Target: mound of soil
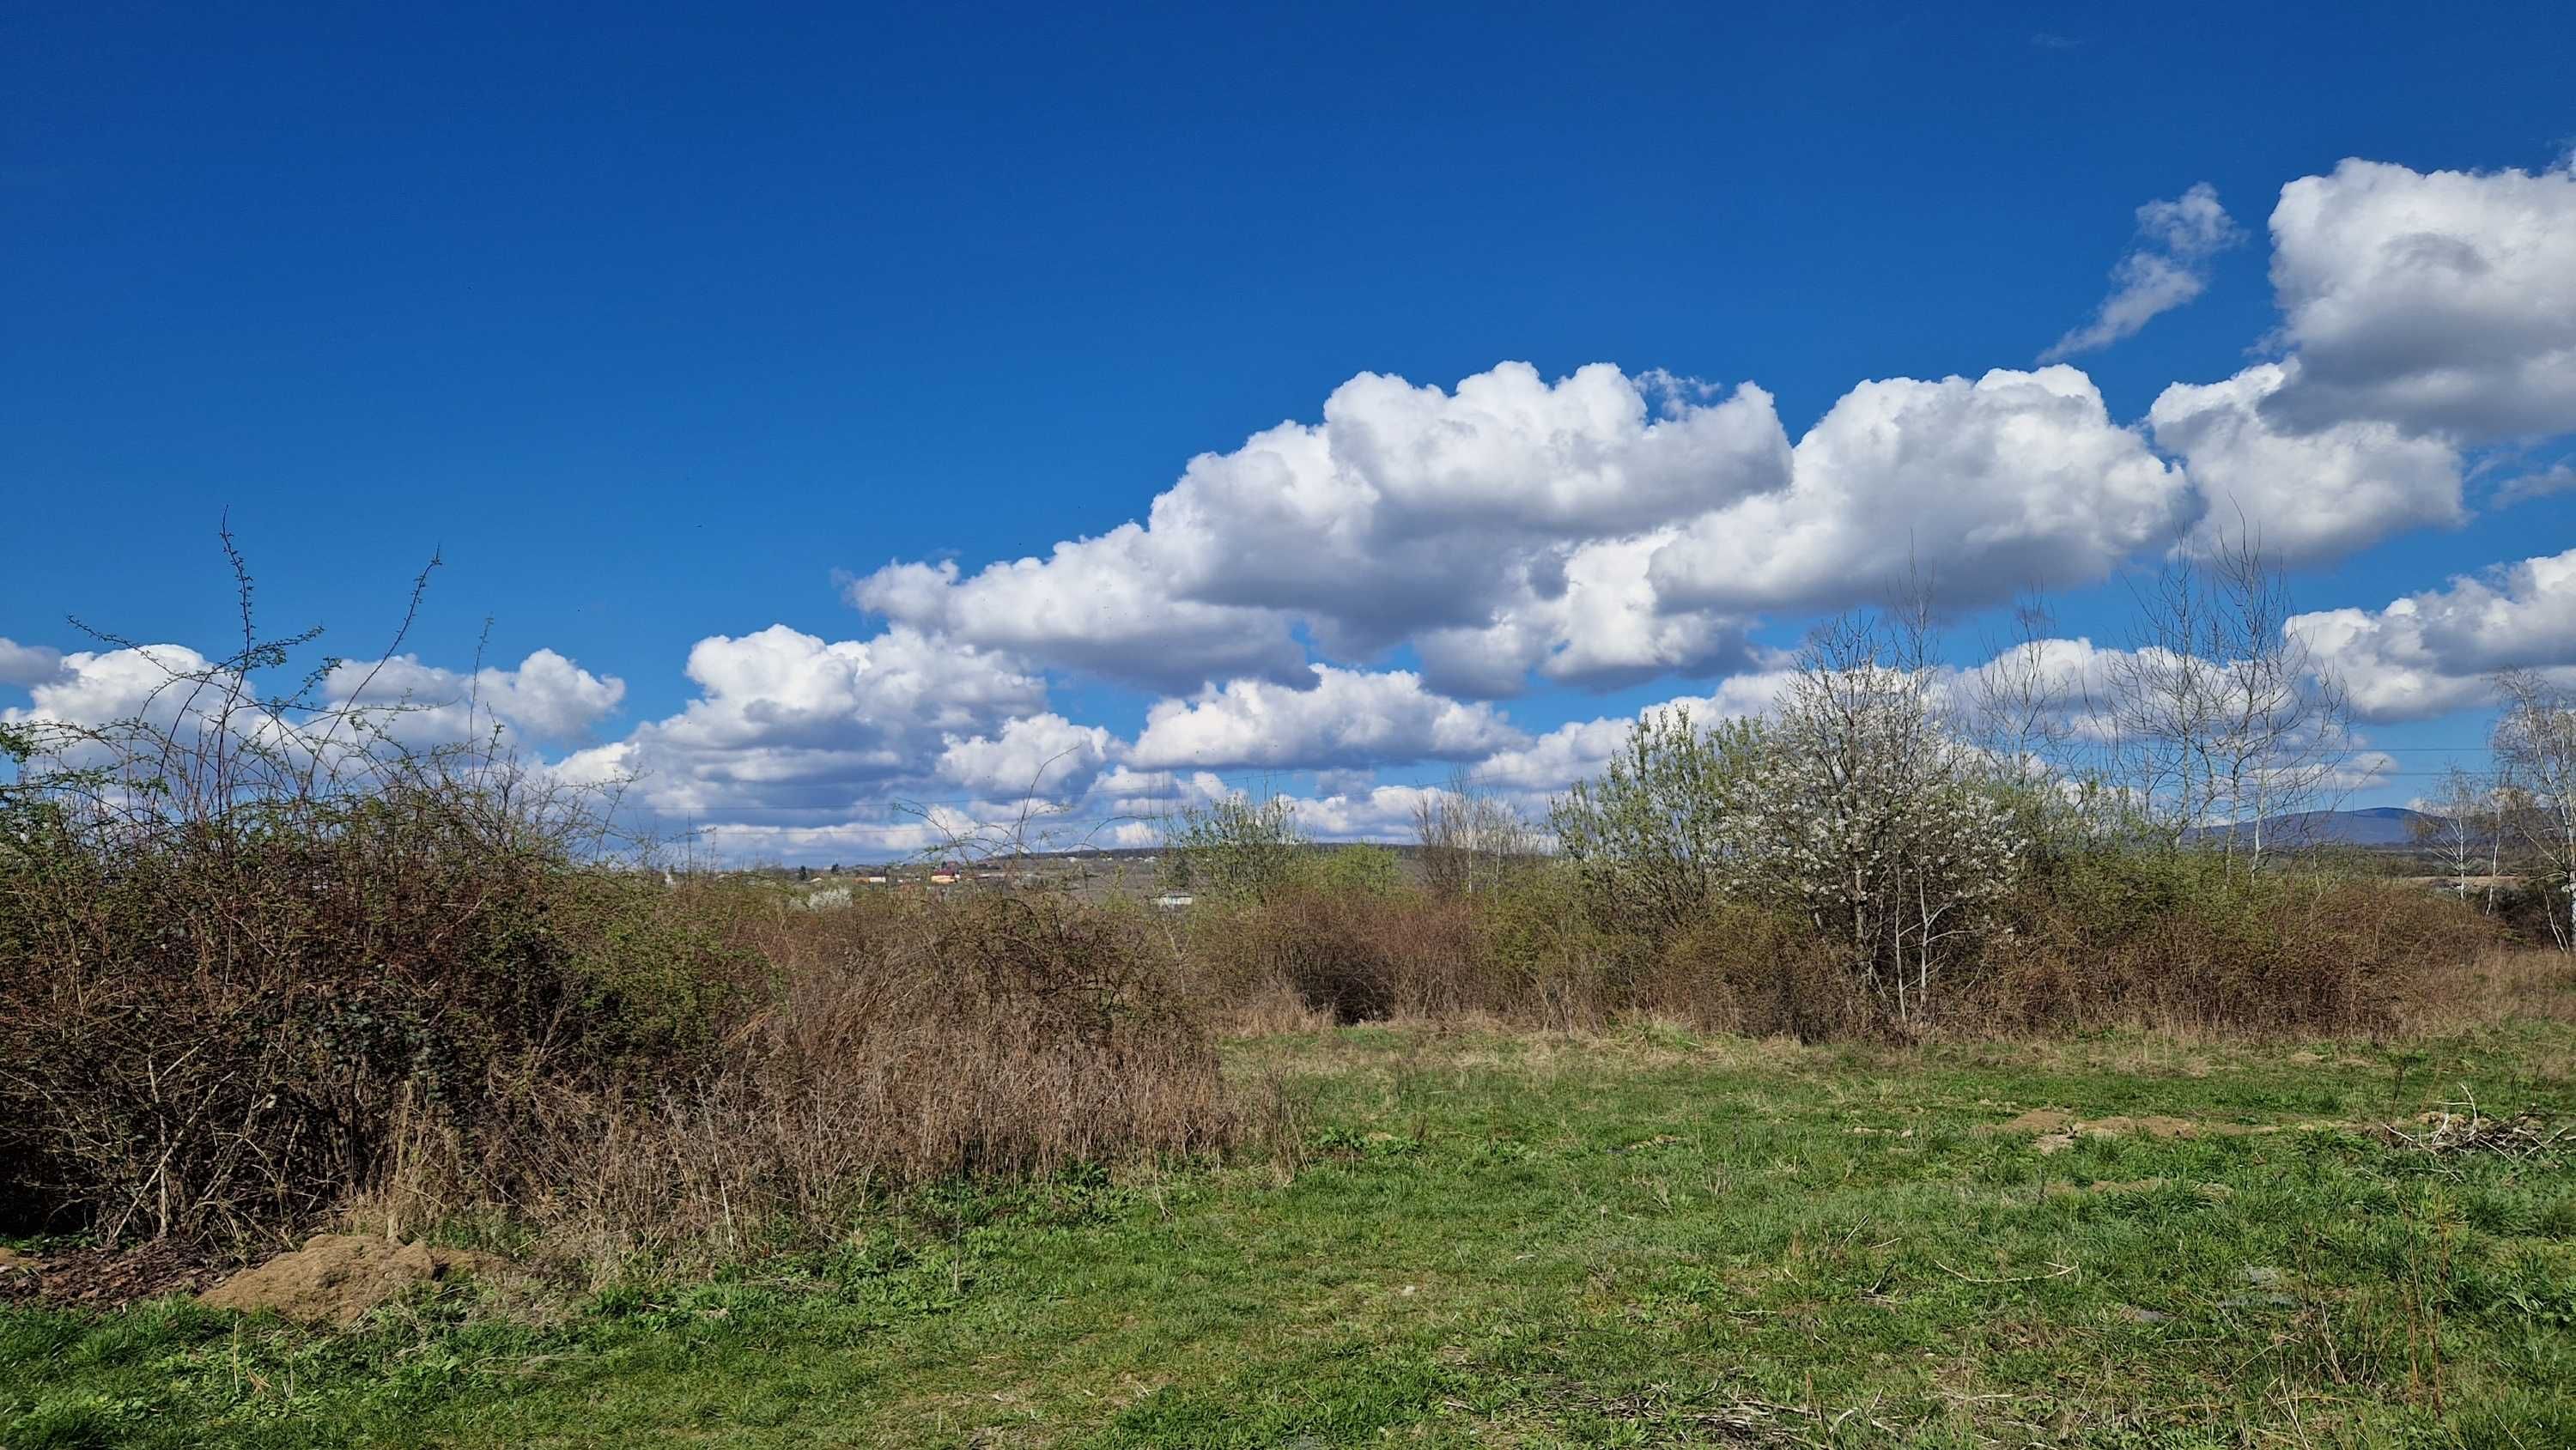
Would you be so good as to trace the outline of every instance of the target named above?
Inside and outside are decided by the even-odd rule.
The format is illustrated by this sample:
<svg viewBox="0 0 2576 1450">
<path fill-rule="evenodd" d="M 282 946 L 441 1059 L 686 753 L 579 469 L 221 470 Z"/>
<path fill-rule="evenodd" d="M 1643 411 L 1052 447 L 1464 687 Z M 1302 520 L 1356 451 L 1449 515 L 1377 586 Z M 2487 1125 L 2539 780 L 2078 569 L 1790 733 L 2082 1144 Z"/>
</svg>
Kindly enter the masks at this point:
<svg viewBox="0 0 2576 1450">
<path fill-rule="evenodd" d="M 200 1305 L 251 1312 L 271 1309 L 288 1318 L 349 1327 L 375 1308 L 418 1286 L 461 1274 L 497 1276 L 512 1268 L 508 1261 L 492 1255 L 361 1235 L 323 1234 L 310 1239 L 304 1247 L 233 1275 L 197 1296 Z"/>
</svg>

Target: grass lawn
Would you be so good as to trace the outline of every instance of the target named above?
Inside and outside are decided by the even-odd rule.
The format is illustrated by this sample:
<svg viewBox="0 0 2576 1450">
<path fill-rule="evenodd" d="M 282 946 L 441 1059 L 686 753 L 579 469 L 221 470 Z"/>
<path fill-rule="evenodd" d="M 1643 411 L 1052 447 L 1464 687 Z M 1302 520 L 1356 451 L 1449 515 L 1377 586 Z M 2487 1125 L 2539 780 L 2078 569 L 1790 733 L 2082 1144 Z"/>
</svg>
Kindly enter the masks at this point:
<svg viewBox="0 0 2576 1450">
<path fill-rule="evenodd" d="M 1235 1045 L 1237 1072 L 1279 1078 L 1306 1115 L 1303 1156 L 1126 1181 L 916 1194 L 881 1208 L 837 1251 L 769 1260 L 721 1283 L 608 1289 L 541 1313 L 497 1311 L 466 1285 L 384 1312 L 362 1332 L 338 1336 L 161 1302 L 105 1317 L 0 1310 L 0 1444 L 1181 1446 L 1504 1445 L 2576 1445 L 2576 1152 L 2549 1161 L 2395 1148 L 2363 1127 L 2471 1093 L 2486 1110 L 2576 1115 L 2576 1031 L 2537 1025 L 2402 1052 L 2346 1043 L 2262 1050 L 2121 1038 L 2033 1048 L 1820 1049 L 1640 1032 L 1603 1039 L 1514 1038 L 1366 1028 Z M 1997 1127 L 2032 1109 L 2169 1120 L 2061 1145 Z"/>
</svg>

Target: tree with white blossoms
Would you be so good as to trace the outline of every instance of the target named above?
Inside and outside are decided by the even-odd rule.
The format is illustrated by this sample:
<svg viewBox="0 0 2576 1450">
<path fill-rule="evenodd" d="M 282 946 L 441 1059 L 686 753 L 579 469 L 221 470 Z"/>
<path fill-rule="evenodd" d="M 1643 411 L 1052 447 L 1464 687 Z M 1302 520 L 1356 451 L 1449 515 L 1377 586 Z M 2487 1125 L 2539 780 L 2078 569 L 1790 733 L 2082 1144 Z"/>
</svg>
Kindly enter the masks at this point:
<svg viewBox="0 0 2576 1450">
<path fill-rule="evenodd" d="M 1992 925 L 1992 906 L 2014 885 L 2025 846 L 2004 805 L 1992 755 L 1953 734 L 1946 724 L 1928 628 L 1919 614 L 1894 620 L 1847 615 L 1813 635 L 1766 728 L 1752 768 L 1731 780 L 1723 816 L 1729 888 L 1796 908 L 1845 949 L 1862 985 L 1907 1021 L 1929 1013 L 1935 976 L 1959 948 Z"/>
</svg>

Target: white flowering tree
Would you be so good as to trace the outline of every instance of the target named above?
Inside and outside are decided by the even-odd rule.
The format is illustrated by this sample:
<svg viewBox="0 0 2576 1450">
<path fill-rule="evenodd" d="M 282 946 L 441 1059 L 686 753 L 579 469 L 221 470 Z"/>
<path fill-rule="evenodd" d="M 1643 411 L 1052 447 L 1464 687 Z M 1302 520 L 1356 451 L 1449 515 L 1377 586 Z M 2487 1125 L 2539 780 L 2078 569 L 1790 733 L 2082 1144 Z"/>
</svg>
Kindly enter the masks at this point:
<svg viewBox="0 0 2576 1450">
<path fill-rule="evenodd" d="M 1863 987 L 1882 999 L 1901 1021 L 1918 1019 L 1930 1011 L 1935 978 L 1960 947 L 1991 924 L 1991 907 L 2013 885 L 2025 846 L 2005 806 L 1991 755 L 1955 735 L 1945 725 L 1927 632 L 1920 623 L 1846 617 L 1814 635 L 1765 732 L 1755 766 L 1729 783 L 1723 859 L 1732 889 L 1799 908 L 1826 936 L 1844 944 Z"/>
</svg>

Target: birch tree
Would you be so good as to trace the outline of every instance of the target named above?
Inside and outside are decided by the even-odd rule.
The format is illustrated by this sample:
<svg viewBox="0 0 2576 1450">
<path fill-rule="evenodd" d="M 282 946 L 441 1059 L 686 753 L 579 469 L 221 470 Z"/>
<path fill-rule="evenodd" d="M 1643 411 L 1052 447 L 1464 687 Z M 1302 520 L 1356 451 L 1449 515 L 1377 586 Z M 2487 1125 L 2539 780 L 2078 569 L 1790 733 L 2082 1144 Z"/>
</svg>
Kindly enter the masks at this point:
<svg viewBox="0 0 2576 1450">
<path fill-rule="evenodd" d="M 2486 824 L 2496 792 L 2493 784 L 2454 763 L 2446 768 L 2439 787 L 2423 803 L 2428 808 L 2410 823 L 2415 842 L 2431 853 L 2454 882 L 2455 894 L 2465 903 L 2469 894 L 2469 880 L 2486 844 Z"/>
<path fill-rule="evenodd" d="M 2530 859 L 2533 882 L 2547 904 L 2551 933 L 2561 950 L 2576 950 L 2576 696 L 2529 671 L 2510 671 L 2495 677 L 2505 707 L 2494 732 L 2494 753 L 2512 780 L 2511 828 L 2519 849 Z"/>
<path fill-rule="evenodd" d="M 1437 896 L 1470 896 L 1495 891 L 1538 856 L 1541 843 L 1538 830 L 1506 799 L 1477 789 L 1462 772 L 1445 788 L 1425 796 L 1415 807 L 1415 827 L 1426 884 Z"/>
<path fill-rule="evenodd" d="M 2179 552 L 2137 595 L 2139 610 L 2128 648 L 2110 659 L 2098 713 L 2109 729 L 2114 773 L 2139 827 L 2170 845 L 2216 845 L 2229 869 L 2255 870 L 2284 843 L 2266 839 L 2270 821 L 2332 806 L 2352 738 L 2349 699 L 2300 636 L 2285 627 L 2295 610 L 2284 571 L 2249 535 L 2238 533 L 2197 556 Z"/>
</svg>

